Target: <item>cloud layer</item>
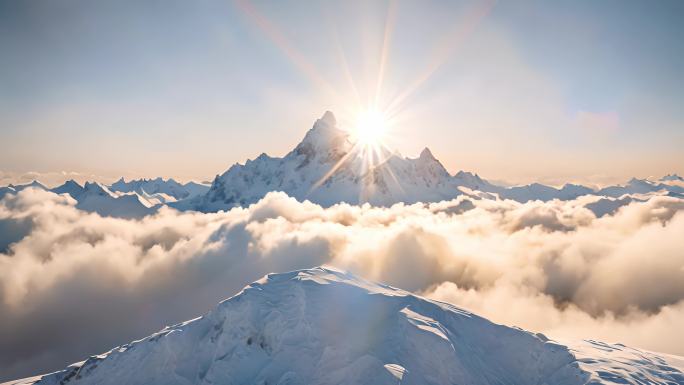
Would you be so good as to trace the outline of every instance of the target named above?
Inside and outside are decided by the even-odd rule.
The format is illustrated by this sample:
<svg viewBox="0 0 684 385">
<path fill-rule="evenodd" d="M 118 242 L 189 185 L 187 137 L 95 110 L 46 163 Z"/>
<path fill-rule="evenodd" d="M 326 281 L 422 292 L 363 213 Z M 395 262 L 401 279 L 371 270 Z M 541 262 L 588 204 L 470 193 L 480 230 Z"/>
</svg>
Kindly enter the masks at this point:
<svg viewBox="0 0 684 385">
<path fill-rule="evenodd" d="M 179 213 L 166 207 L 157 214 L 141 220 L 106 218 L 76 210 L 72 198 L 30 189 L 0 202 L 0 380 L 61 368 L 67 364 L 160 329 L 164 325 L 195 317 L 265 273 L 329 264 L 348 269 L 366 277 L 459 305 L 499 322 L 546 333 L 553 337 L 603 339 L 676 354 L 684 354 L 684 336 L 680 331 L 684 316 L 684 200 L 662 196 L 629 204 L 615 214 L 598 219 L 583 206 L 596 197 L 543 203 L 459 199 L 427 205 L 396 205 L 390 208 L 338 205 L 325 209 L 307 202 L 298 202 L 281 193 L 272 193 L 253 206 L 215 214 Z"/>
</svg>

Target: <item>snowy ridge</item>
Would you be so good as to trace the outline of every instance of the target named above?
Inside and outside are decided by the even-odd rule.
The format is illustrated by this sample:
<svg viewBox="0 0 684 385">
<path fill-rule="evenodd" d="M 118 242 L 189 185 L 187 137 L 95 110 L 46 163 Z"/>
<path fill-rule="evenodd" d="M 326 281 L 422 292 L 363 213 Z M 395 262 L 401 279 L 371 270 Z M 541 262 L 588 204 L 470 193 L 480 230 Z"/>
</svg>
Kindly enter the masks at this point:
<svg viewBox="0 0 684 385">
<path fill-rule="evenodd" d="M 660 182 L 684 182 L 684 178 L 676 174 L 669 174 L 659 179 Z"/>
<path fill-rule="evenodd" d="M 147 201 L 136 194 L 128 194 L 118 195 L 109 190 L 107 187 L 96 182 L 87 182 L 84 186 L 82 191 L 76 199 L 78 203 L 75 207 L 90 212 L 96 212 L 101 215 L 106 216 L 112 216 L 126 218 L 139 218 L 152 213 L 157 210 L 151 202 Z"/>
<path fill-rule="evenodd" d="M 66 194 L 73 198 L 77 202 L 76 207 L 82 210 L 90 212 L 95 212 L 103 216 L 109 216 L 125 218 L 140 218 L 155 212 L 161 204 L 165 202 L 163 197 L 159 198 L 160 193 L 152 196 L 143 192 L 142 195 L 134 192 L 130 193 L 116 193 L 111 191 L 108 187 L 97 182 L 88 182 L 83 186 L 72 180 L 68 180 L 64 184 L 48 191 L 58 194 Z"/>
<path fill-rule="evenodd" d="M 16 185 L 10 184 L 6 186 L 0 188 L 0 200 L 7 194 L 15 194 L 26 189 L 31 188 L 39 189 L 44 190 L 48 190 L 48 188 L 38 181 L 35 180 L 30 183 L 21 185 Z"/>
<path fill-rule="evenodd" d="M 165 196 L 172 197 L 172 200 L 166 198 L 166 202 L 170 202 L 193 197 L 205 193 L 209 190 L 209 186 L 193 182 L 182 184 L 176 181 L 172 178 L 165 180 L 160 177 L 153 179 L 139 179 L 126 182 L 123 177 L 108 187 L 112 191 L 126 193 L 134 192 L 143 195 L 155 196 L 157 194 L 164 194 L 158 196 Z"/>
<path fill-rule="evenodd" d="M 79 184 L 73 180 L 68 180 L 63 184 L 57 187 L 49 190 L 57 194 L 67 194 L 76 200 L 78 200 L 84 191 L 84 187 Z"/>
<path fill-rule="evenodd" d="M 542 335 L 495 324 L 483 318 L 450 305 L 425 299 L 395 288 L 366 281 L 347 273 L 329 268 L 315 268 L 280 274 L 271 274 L 250 285 L 202 317 L 166 328 L 146 338 L 121 346 L 55 373 L 7 383 L 12 384 L 349 384 L 598 384 L 621 383 L 684 384 L 683 358 L 661 355 L 622 346 L 588 341 L 568 346 L 549 340 Z"/>
<path fill-rule="evenodd" d="M 103 216 L 109 216 L 125 218 L 140 218 L 155 213 L 159 207 L 175 202 L 179 199 L 187 199 L 204 194 L 210 189 L 208 185 L 192 182 L 181 184 L 172 179 L 165 180 L 161 178 L 135 180 L 127 182 L 122 178 L 110 186 L 95 182 L 86 182 L 83 186 L 72 179 L 57 187 L 49 189 L 37 181 L 24 185 L 0 187 L 0 200 L 7 194 L 15 194 L 27 188 L 35 188 L 49 191 L 58 194 L 65 194 L 77 201 L 76 207 L 85 211 L 98 213 Z"/>
</svg>

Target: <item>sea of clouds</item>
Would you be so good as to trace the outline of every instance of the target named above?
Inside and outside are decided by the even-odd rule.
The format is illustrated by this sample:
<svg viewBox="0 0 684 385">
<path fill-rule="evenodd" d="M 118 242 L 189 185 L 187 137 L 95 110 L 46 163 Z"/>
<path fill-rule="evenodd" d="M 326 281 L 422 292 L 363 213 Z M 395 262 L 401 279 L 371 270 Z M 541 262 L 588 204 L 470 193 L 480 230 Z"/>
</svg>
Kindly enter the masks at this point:
<svg viewBox="0 0 684 385">
<path fill-rule="evenodd" d="M 598 197 L 586 197 L 571 201 L 517 203 L 510 201 L 475 200 L 467 197 L 433 204 L 398 205 L 388 208 L 340 204 L 326 209 L 308 202 L 300 203 L 282 193 L 271 193 L 252 206 L 215 214 L 181 213 L 164 207 L 156 215 L 137 220 L 109 218 L 78 210 L 70 197 L 29 189 L 0 201 L 0 380 L 53 370 L 148 334 L 170 324 L 199 316 L 264 274 L 328 264 L 435 299 L 450 302 L 501 323 L 514 325 L 560 338 L 591 338 L 684 355 L 684 204 L 684 200 L 657 196 L 645 202 L 634 202 L 611 214 L 598 219 L 583 206 Z"/>
</svg>

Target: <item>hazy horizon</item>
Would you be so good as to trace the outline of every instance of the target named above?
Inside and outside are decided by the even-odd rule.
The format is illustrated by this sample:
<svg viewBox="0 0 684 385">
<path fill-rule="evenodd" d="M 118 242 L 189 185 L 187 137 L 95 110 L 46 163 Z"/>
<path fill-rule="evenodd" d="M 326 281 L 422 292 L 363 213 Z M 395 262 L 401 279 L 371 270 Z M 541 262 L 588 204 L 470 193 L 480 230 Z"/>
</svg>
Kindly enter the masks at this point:
<svg viewBox="0 0 684 385">
<path fill-rule="evenodd" d="M 192 181 L 200 183 L 211 183 L 215 176 L 224 173 L 233 163 L 243 164 L 249 160 L 255 159 L 260 153 L 256 153 L 250 157 L 227 164 L 223 169 L 212 174 L 208 174 L 204 177 L 172 175 L 152 175 L 130 170 L 90 170 L 84 169 L 80 171 L 53 170 L 47 171 L 10 171 L 0 170 L 0 185 L 15 184 L 25 184 L 35 181 L 39 181 L 50 187 L 55 187 L 68 180 L 74 180 L 80 183 L 96 181 L 103 183 L 112 183 L 122 178 L 127 181 L 139 179 L 174 179 L 180 182 L 185 183 Z M 504 186 L 520 185 L 537 182 L 559 187 L 566 183 L 582 183 L 591 187 L 604 187 L 611 184 L 621 184 L 634 177 L 642 179 L 656 180 L 663 176 L 677 173 L 672 171 L 659 174 L 644 175 L 628 174 L 623 177 L 612 175 L 591 174 L 587 175 L 553 175 L 537 177 L 531 176 L 518 176 L 517 178 L 505 179 L 490 178 L 474 170 L 451 168 L 429 147 L 425 146 L 431 150 L 436 157 L 453 176 L 459 171 L 466 171 L 475 173 L 489 181 Z M 300 138 L 292 143 L 290 148 L 279 154 L 268 154 L 269 156 L 280 157 L 284 156 L 299 143 Z M 419 154 L 400 154 L 406 158 L 417 158 Z M 302 138 L 308 129 L 302 131 Z"/>
</svg>

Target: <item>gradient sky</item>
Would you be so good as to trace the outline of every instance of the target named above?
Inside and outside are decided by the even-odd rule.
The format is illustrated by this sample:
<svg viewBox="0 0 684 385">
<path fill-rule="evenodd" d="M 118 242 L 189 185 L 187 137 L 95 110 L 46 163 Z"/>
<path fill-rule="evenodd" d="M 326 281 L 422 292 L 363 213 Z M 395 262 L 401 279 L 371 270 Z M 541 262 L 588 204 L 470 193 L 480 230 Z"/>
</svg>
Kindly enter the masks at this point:
<svg viewBox="0 0 684 385">
<path fill-rule="evenodd" d="M 344 125 L 350 122 L 359 100 L 363 106 L 375 98 L 379 82 L 381 107 L 400 100 L 388 144 L 407 156 L 415 156 L 427 145 L 452 173 L 462 169 L 474 171 L 487 178 L 515 182 L 572 180 L 599 183 L 684 171 L 684 1 L 553 1 L 495 2 L 360 1 L 282 2 L 184 1 L 0 0 L 0 178 L 32 171 L 54 176 L 73 172 L 107 178 L 157 176 L 204 180 L 264 151 L 278 157 L 291 150 L 325 109 L 334 111 Z"/>
</svg>

